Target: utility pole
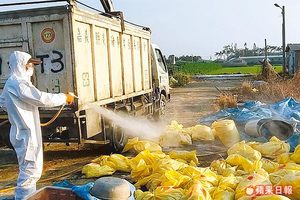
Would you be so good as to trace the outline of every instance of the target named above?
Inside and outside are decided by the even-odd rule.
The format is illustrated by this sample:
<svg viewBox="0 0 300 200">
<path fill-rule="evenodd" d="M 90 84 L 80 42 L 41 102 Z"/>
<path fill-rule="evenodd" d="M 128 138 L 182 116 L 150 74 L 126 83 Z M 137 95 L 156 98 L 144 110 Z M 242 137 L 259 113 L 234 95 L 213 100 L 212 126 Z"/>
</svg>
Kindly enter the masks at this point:
<svg viewBox="0 0 300 200">
<path fill-rule="evenodd" d="M 285 6 L 281 6 L 283 7 L 279 6 L 277 3 L 273 4 L 277 7 L 281 9 L 282 19 L 283 17 L 282 28 L 282 43 L 283 59 L 283 67 L 284 73 L 287 73 L 288 71 L 286 64 L 286 54 L 285 50 L 286 44 L 285 37 L 286 39 L 285 34 Z"/>
<path fill-rule="evenodd" d="M 265 39 L 265 53 L 264 51 L 265 55 L 265 60 L 267 60 L 267 39 Z"/>
<path fill-rule="evenodd" d="M 283 22 L 282 25 L 282 35 L 283 51 L 283 64 L 284 64 L 283 68 L 287 74 L 288 70 L 286 64 L 286 54 L 285 50 L 286 50 L 285 31 L 285 6 L 283 6 L 282 9 Z"/>
</svg>

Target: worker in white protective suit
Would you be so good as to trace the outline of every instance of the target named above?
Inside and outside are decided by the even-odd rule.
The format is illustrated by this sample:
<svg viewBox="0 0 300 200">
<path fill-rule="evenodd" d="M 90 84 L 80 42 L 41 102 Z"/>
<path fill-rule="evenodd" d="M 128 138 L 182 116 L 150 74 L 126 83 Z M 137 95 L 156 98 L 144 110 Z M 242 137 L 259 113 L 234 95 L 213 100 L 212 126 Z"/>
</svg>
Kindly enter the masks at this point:
<svg viewBox="0 0 300 200">
<path fill-rule="evenodd" d="M 62 105 L 67 103 L 72 105 L 74 98 L 72 95 L 60 93 L 61 94 L 52 94 L 39 91 L 31 82 L 31 77 L 34 71 L 34 64 L 42 63 L 38 60 L 34 59 L 28 54 L 24 52 L 16 51 L 10 55 L 9 62 L 11 73 L 10 77 L 7 80 L 0 98 L 0 107 L 7 111 L 10 124 L 11 122 L 10 137 L 11 143 L 17 155 L 19 166 L 19 174 L 15 194 L 15 199 L 20 200 L 36 191 L 36 183 L 41 177 L 43 165 L 43 160 L 42 139 L 38 107 L 53 107 Z"/>
</svg>

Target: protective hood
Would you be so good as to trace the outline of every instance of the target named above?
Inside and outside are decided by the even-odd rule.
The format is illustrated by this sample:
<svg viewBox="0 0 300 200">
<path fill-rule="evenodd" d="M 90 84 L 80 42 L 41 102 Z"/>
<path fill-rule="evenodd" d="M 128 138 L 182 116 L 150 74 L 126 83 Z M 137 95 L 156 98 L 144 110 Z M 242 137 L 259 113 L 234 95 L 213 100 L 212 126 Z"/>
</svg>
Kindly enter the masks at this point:
<svg viewBox="0 0 300 200">
<path fill-rule="evenodd" d="M 31 55 L 27 53 L 18 51 L 14 51 L 10 56 L 9 60 L 9 64 L 11 71 L 11 76 L 16 78 L 17 80 L 21 80 L 30 81 L 30 77 L 27 75 L 25 66 L 31 57 Z"/>
</svg>

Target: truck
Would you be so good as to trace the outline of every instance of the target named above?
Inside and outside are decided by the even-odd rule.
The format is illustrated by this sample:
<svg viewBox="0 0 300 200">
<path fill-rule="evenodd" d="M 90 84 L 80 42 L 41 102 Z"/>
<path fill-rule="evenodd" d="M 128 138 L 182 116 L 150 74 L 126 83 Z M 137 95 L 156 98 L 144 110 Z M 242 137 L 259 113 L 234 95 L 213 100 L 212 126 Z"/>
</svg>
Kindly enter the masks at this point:
<svg viewBox="0 0 300 200">
<path fill-rule="evenodd" d="M 132 116 L 144 116 L 154 119 L 159 119 L 164 110 L 166 103 L 170 98 L 168 72 L 163 54 L 158 46 L 151 43 L 151 32 L 149 28 L 126 21 L 122 12 L 114 10 L 110 0 L 100 0 L 105 11 L 103 12 L 81 2 L 73 0 L 47 0 L 43 1 L 1 4 L 0 7 L 14 7 L 34 4 L 33 8 L 23 8 L 12 11 L 0 11 L 0 94 L 10 73 L 8 59 L 10 54 L 16 50 L 28 52 L 34 57 L 38 58 L 43 62 L 36 67 L 32 82 L 39 90 L 53 93 L 72 92 L 78 97 L 73 105 L 62 108 L 40 108 L 40 117 L 42 124 L 52 119 L 52 121 L 42 128 L 43 142 L 91 144 L 104 145 L 111 145 L 115 151 L 121 151 L 127 140 L 126 131 L 91 108 L 95 106 L 104 107 L 115 112 L 124 112 Z M 9 143 L 9 132 L 10 126 L 6 112 L 0 110 L 0 137 L 2 143 Z M 54 2 L 65 2 L 61 5 L 47 5 Z M 59 113 L 58 117 L 53 122 L 53 116 Z M 35 6 L 44 3 L 48 6 Z"/>
</svg>

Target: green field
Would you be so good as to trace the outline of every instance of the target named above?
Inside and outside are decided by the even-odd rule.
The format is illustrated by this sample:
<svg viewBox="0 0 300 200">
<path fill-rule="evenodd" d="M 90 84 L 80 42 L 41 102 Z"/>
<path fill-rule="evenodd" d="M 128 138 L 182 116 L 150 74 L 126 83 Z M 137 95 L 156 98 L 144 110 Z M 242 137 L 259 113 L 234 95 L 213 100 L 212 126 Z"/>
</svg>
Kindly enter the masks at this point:
<svg viewBox="0 0 300 200">
<path fill-rule="evenodd" d="M 213 75 L 224 74 L 259 74 L 261 71 L 261 66 L 259 65 L 250 66 L 238 67 L 222 67 L 222 65 L 218 63 L 180 63 L 176 65 L 178 66 L 176 69 L 177 72 L 182 72 L 188 74 L 194 75 L 201 74 Z M 281 72 L 282 70 L 282 66 L 274 66 L 277 72 Z"/>
</svg>

